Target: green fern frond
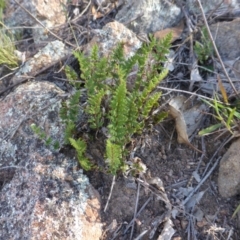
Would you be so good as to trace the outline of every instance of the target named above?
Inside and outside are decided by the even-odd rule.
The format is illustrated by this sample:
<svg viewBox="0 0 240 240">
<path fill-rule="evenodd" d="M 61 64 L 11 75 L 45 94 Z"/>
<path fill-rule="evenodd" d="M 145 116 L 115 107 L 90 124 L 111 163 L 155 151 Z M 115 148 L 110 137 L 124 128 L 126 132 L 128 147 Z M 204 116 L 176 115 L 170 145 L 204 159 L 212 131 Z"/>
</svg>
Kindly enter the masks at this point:
<svg viewBox="0 0 240 240">
<path fill-rule="evenodd" d="M 103 119 L 104 115 L 102 110 L 101 107 L 101 103 L 105 93 L 104 89 L 102 89 L 95 95 L 93 95 L 89 96 L 88 101 L 88 105 L 86 109 L 86 111 L 89 115 L 89 117 L 88 122 L 90 123 L 90 127 L 94 129 L 97 129 L 101 127 L 103 123 Z"/>
<path fill-rule="evenodd" d="M 167 69 L 163 69 L 163 71 L 161 73 L 154 77 L 146 84 L 144 89 L 142 93 L 141 100 L 143 102 L 145 102 L 147 98 L 158 85 L 167 75 L 168 74 L 168 70 Z"/>
<path fill-rule="evenodd" d="M 163 39 L 159 40 L 155 39 L 156 38 L 151 37 L 152 42 L 155 46 L 156 50 L 156 53 L 154 55 L 155 59 L 159 62 L 164 62 L 166 59 L 165 55 L 169 53 L 169 51 L 171 44 L 172 37 L 172 33 L 170 31 L 170 33 L 166 35 Z"/>
<path fill-rule="evenodd" d="M 68 66 L 64 66 L 66 67 L 64 68 L 66 76 L 72 86 L 76 87 L 78 89 L 80 87 L 80 83 L 75 81 L 78 80 L 78 75 L 74 70 L 74 69 L 67 65 Z"/>
<path fill-rule="evenodd" d="M 89 58 L 85 57 L 83 53 L 79 51 L 75 52 L 74 51 L 74 55 L 77 59 L 79 63 L 81 71 L 81 78 L 85 80 L 90 78 L 91 77 L 90 60 Z"/>
<path fill-rule="evenodd" d="M 66 121 L 68 118 L 68 114 L 67 116 L 68 110 L 68 109 L 66 101 L 62 101 L 61 106 L 59 113 L 60 118 L 64 121 Z"/>
<path fill-rule="evenodd" d="M 168 74 L 168 69 L 163 69 L 159 75 L 158 76 L 159 82 L 161 82 Z"/>
<path fill-rule="evenodd" d="M 122 43 L 118 43 L 116 48 L 113 51 L 110 57 L 110 61 L 111 65 L 119 65 L 123 64 L 126 60 L 124 54 L 124 47 L 123 49 L 124 44 Z"/>
<path fill-rule="evenodd" d="M 107 79 L 109 75 L 108 62 L 107 58 L 103 57 L 101 57 L 97 63 L 96 61 L 94 68 L 92 76 L 92 79 L 94 79 L 95 85 L 95 89 L 106 89 L 107 85 L 104 83 L 106 79 Z"/>
<path fill-rule="evenodd" d="M 135 58 L 136 58 L 138 66 L 138 71 L 136 80 L 134 88 L 134 91 L 138 91 L 137 92 L 141 91 L 144 86 L 146 82 L 146 81 L 143 80 L 146 79 L 149 71 L 146 67 L 147 63 L 148 60 L 151 54 L 152 48 L 152 46 L 150 45 L 144 44 L 142 47 L 134 57 Z M 152 66 L 151 66 L 152 68 L 154 67 Z"/>
<path fill-rule="evenodd" d="M 85 157 L 79 156 L 78 154 L 78 159 L 81 166 L 85 171 L 88 171 L 92 169 L 93 167 L 93 165 L 90 161 L 90 160 Z"/>
<path fill-rule="evenodd" d="M 161 92 L 156 92 L 158 93 L 155 93 L 150 96 L 149 97 L 146 102 L 143 108 L 142 114 L 143 118 L 144 119 L 148 118 L 150 113 L 153 108 L 153 107 L 157 107 L 158 105 L 158 101 L 161 96 Z"/>
<path fill-rule="evenodd" d="M 70 143 L 69 140 L 74 134 L 76 131 L 76 127 L 74 122 L 70 121 L 66 123 L 64 138 L 64 140 L 65 144 L 69 144 Z"/>
<path fill-rule="evenodd" d="M 128 120 L 126 126 L 127 132 L 129 133 L 129 137 L 130 136 L 139 131 L 141 127 L 140 126 L 138 121 L 139 115 L 139 106 L 135 103 L 137 102 L 138 94 L 134 93 L 133 94 L 129 94 L 131 95 L 127 98 L 128 104 L 128 114 L 127 118 Z"/>
<path fill-rule="evenodd" d="M 73 136 L 75 131 L 76 131 L 76 126 L 75 126 L 78 116 L 79 112 L 79 100 L 81 92 L 80 91 L 76 91 L 71 97 L 68 103 L 66 102 L 62 102 L 62 106 L 60 110 L 60 116 L 63 121 L 65 125 L 64 142 L 67 144 L 69 144 L 69 138 Z"/>
<path fill-rule="evenodd" d="M 97 44 L 93 45 L 90 56 L 91 61 L 91 65 L 92 63 L 93 65 L 98 61 L 99 57 L 99 49 L 97 45 L 95 45 Z"/>
<path fill-rule="evenodd" d="M 107 85 L 103 82 L 108 78 L 109 72 L 109 67 L 108 60 L 106 57 L 102 56 L 100 58 L 99 53 L 98 47 L 99 46 L 95 45 L 94 46 L 91 53 L 90 60 L 91 78 L 89 78 L 85 79 L 88 92 L 89 95 L 96 93 L 98 90 L 102 89 L 106 89 Z"/>
<path fill-rule="evenodd" d="M 121 146 L 113 143 L 108 138 L 106 145 L 106 153 L 107 161 L 109 166 L 110 172 L 114 175 L 116 175 L 117 171 L 119 170 L 121 165 L 122 165 L 122 150 Z"/>
<path fill-rule="evenodd" d="M 126 85 L 126 81 L 121 81 L 121 82 L 114 93 L 112 99 L 110 103 L 110 107 L 109 118 L 110 122 L 108 127 L 111 141 L 117 143 L 121 143 L 125 141 L 126 135 L 126 126 L 128 111 L 128 105 L 126 93 L 127 93 Z"/>
<path fill-rule="evenodd" d="M 135 55 L 131 57 L 126 60 L 125 61 L 123 65 L 122 66 L 123 69 L 125 69 L 125 71 L 127 74 L 131 72 L 134 66 L 138 63 L 138 59 L 137 55 Z"/>
<path fill-rule="evenodd" d="M 108 78 L 111 67 L 109 65 L 108 60 L 105 56 L 100 57 L 99 54 L 98 46 L 94 45 L 92 49 L 91 53 L 89 57 L 85 57 L 83 53 L 79 52 L 75 52 L 74 55 L 78 60 L 80 66 L 81 72 L 81 77 L 85 82 L 85 86 L 87 90 L 89 96 L 94 95 L 97 91 L 101 89 L 105 89 L 106 91 L 107 86 L 104 81 Z"/>
<path fill-rule="evenodd" d="M 85 141 L 81 139 L 80 138 L 76 140 L 72 138 L 69 138 L 69 140 L 70 144 L 74 147 L 77 153 L 77 157 L 82 168 L 87 171 L 91 170 L 93 166 L 91 162 L 84 156 L 86 151 L 86 148 L 87 146 Z"/>
<path fill-rule="evenodd" d="M 68 114 L 68 119 L 71 121 L 76 122 L 79 112 L 79 100 L 81 93 L 79 90 L 75 92 L 70 99 L 69 103 Z"/>
<path fill-rule="evenodd" d="M 76 140 L 72 138 L 69 138 L 69 140 L 70 144 L 74 147 L 79 154 L 83 155 L 85 153 L 87 145 L 86 146 L 86 142 L 81 139 L 78 139 Z"/>
<path fill-rule="evenodd" d="M 153 116 L 153 123 L 156 124 L 160 123 L 161 122 L 166 118 L 168 117 L 168 112 L 163 112 L 165 111 L 158 113 Z"/>
<path fill-rule="evenodd" d="M 53 139 L 51 137 L 47 136 L 46 132 L 40 128 L 40 127 L 33 123 L 34 124 L 30 124 L 32 125 L 30 126 L 33 131 L 38 137 L 40 139 L 44 141 L 45 145 L 49 147 L 53 146 L 54 151 L 55 150 L 58 150 L 60 147 L 60 145 L 58 141 L 53 141 Z"/>
</svg>

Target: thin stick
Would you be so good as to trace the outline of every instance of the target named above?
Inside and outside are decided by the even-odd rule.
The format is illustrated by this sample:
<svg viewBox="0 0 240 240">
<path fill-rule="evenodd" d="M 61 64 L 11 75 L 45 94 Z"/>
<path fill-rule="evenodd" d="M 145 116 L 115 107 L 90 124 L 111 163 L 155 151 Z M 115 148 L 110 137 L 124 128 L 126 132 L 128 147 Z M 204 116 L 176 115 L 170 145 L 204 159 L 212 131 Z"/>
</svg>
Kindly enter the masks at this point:
<svg viewBox="0 0 240 240">
<path fill-rule="evenodd" d="M 200 187 L 207 179 L 213 171 L 217 166 L 219 162 L 221 157 L 219 157 L 216 161 L 212 167 L 209 171 L 194 189 L 183 202 L 182 205 L 184 206 L 189 200 L 193 195 Z"/>
<path fill-rule="evenodd" d="M 149 202 L 152 198 L 152 197 L 151 195 L 143 205 L 139 211 L 136 215 L 136 217 L 140 215 L 140 214 L 144 209 Z M 126 226 L 126 228 L 124 232 L 124 234 L 126 234 L 128 230 L 131 226 L 135 220 L 133 218 L 130 223 Z"/>
<path fill-rule="evenodd" d="M 144 235 L 150 230 L 148 229 L 145 230 L 136 238 L 133 240 L 141 240 Z"/>
<path fill-rule="evenodd" d="M 177 89 L 173 88 L 175 89 L 169 88 L 158 86 L 157 88 L 159 89 L 172 91 L 175 92 L 179 92 L 188 94 L 192 95 L 205 99 L 212 101 L 214 99 L 204 96 L 205 95 L 196 94 L 198 93 L 183 90 Z M 221 103 L 220 101 L 217 102 Z"/>
<path fill-rule="evenodd" d="M 113 178 L 110 191 L 107 201 L 106 205 L 105 206 L 104 211 L 105 213 L 109 204 L 110 199 L 112 195 L 113 188 L 115 184 L 116 177 L 114 174 Z"/>
<path fill-rule="evenodd" d="M 201 137 L 202 148 L 203 150 L 202 149 L 203 153 L 202 156 L 201 154 L 200 161 L 199 160 L 198 165 L 195 171 L 198 172 L 204 157 L 205 157 L 205 154 L 204 153 L 206 153 L 206 149 L 204 139 L 204 137 Z"/>
<path fill-rule="evenodd" d="M 223 69 L 225 76 L 226 74 L 227 79 L 229 82 L 232 88 L 236 95 L 238 95 L 238 93 L 229 76 L 227 72 L 223 62 L 222 61 L 221 57 L 219 53 L 214 40 L 211 33 L 206 17 L 204 13 L 204 11 L 202 7 L 202 5 L 200 1 L 201 0 L 197 0 L 198 3 L 203 17 L 204 22 L 208 32 L 210 39 L 212 43 L 217 56 Z"/>
<path fill-rule="evenodd" d="M 137 191 L 136 202 L 134 211 L 134 215 L 133 220 L 134 220 L 132 226 L 131 232 L 130 239 L 131 240 L 133 235 L 134 229 L 135 224 L 134 224 L 136 217 L 138 205 L 139 199 L 140 185 L 139 181 L 138 183 L 138 187 Z"/>
</svg>

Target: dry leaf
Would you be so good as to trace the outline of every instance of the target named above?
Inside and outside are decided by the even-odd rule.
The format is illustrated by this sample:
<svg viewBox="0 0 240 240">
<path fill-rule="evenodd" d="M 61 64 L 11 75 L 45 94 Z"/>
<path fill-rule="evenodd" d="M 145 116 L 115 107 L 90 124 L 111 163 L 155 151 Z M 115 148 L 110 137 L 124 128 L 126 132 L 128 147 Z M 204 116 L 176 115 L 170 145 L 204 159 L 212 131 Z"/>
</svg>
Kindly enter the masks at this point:
<svg viewBox="0 0 240 240">
<path fill-rule="evenodd" d="M 153 34 L 155 38 L 159 39 L 159 40 L 164 38 L 165 36 L 171 32 L 172 34 L 172 41 L 170 42 L 173 42 L 178 39 L 179 39 L 183 31 L 184 27 L 184 23 L 182 20 L 181 22 L 178 26 L 170 28 L 168 28 L 158 31 Z"/>
<path fill-rule="evenodd" d="M 183 96 L 178 96 L 174 98 L 169 102 L 169 107 L 170 113 L 175 120 L 176 128 L 178 136 L 177 141 L 178 139 L 178 143 L 182 143 L 186 144 L 195 150 L 199 152 L 201 152 L 201 151 L 194 147 L 189 141 L 189 135 L 190 135 L 195 131 L 199 124 L 201 119 L 201 110 L 205 109 L 205 105 L 196 106 L 192 108 L 187 110 L 186 98 Z M 188 120 L 187 124 L 186 120 Z"/>
<path fill-rule="evenodd" d="M 96 6 L 92 6 L 92 9 L 91 9 L 93 17 L 93 20 L 95 20 L 104 16 L 102 13 L 98 12 L 96 8 L 94 7 Z"/>
<path fill-rule="evenodd" d="M 228 104 L 228 98 L 225 87 L 224 86 L 219 75 L 217 75 L 218 85 L 222 95 L 224 102 L 224 103 Z"/>
<path fill-rule="evenodd" d="M 206 112 L 207 110 L 207 105 L 203 103 L 197 103 L 199 104 L 194 104 L 194 106 L 187 110 L 183 112 L 184 118 L 187 128 L 187 135 L 190 137 L 200 126 L 203 116 L 203 112 Z"/>
<path fill-rule="evenodd" d="M 174 98 L 169 102 L 169 105 L 170 113 L 175 120 L 176 128 L 178 136 L 178 143 L 183 143 L 190 144 L 187 133 L 187 129 L 183 114 L 182 113 L 184 107 L 184 103 L 186 100 L 187 99 L 183 96 L 179 96 Z"/>
</svg>

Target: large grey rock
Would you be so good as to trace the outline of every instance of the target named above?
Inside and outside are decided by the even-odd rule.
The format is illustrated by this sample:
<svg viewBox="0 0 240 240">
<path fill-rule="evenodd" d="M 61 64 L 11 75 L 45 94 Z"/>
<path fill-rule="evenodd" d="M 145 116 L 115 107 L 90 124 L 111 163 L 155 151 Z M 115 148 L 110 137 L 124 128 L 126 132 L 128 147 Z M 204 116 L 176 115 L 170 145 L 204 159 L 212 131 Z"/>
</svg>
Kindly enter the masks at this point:
<svg viewBox="0 0 240 240">
<path fill-rule="evenodd" d="M 33 57 L 23 61 L 26 61 L 20 67 L 16 73 L 8 82 L 0 81 L 0 92 L 2 91 L 10 85 L 21 83 L 23 81 L 30 78 L 30 77 L 34 77 L 54 64 L 58 63 L 59 62 L 65 57 L 70 54 L 70 50 L 65 46 L 65 44 L 58 40 L 57 40 L 50 42 L 44 47 L 37 52 Z M 20 56 L 22 55 L 21 53 Z"/>
<path fill-rule="evenodd" d="M 221 22 L 211 25 L 210 28 L 212 34 L 220 54 L 223 59 L 231 60 L 235 59 L 240 56 L 240 36 L 239 31 L 240 33 L 240 18 L 238 18 L 233 21 L 229 22 Z"/>
<path fill-rule="evenodd" d="M 163 29 L 169 27 L 171 27 L 179 23 L 179 21 L 182 15 L 181 13 L 181 9 L 176 5 L 167 0 L 150 0 L 152 1 L 141 0 L 137 1 L 133 0 L 127 0 L 124 5 L 121 9 L 116 16 L 115 20 L 116 20 L 122 23 L 132 30 L 137 34 L 142 33 L 146 33 L 146 34 L 155 32 Z"/>
<path fill-rule="evenodd" d="M 6 17 L 6 21 L 9 26 L 20 26 L 18 25 L 32 26 L 36 24 L 36 20 L 32 17 L 35 17 L 39 20 L 48 20 L 52 22 L 54 24 L 61 24 L 65 22 L 66 20 L 66 16 L 65 12 L 64 5 L 66 6 L 67 2 L 66 0 L 53 0 L 49 1 L 27 0 L 22 0 L 18 1 L 20 5 L 15 1 L 5 1 L 7 2 L 6 13 L 5 12 Z M 25 12 L 24 8 L 28 10 L 32 15 L 32 16 L 26 11 Z"/>
<path fill-rule="evenodd" d="M 213 10 L 215 14 L 221 15 L 228 13 L 232 13 L 234 15 L 239 13 L 239 0 L 228 1 L 216 0 L 207 1 L 203 0 L 200 0 L 204 13 L 209 13 Z M 198 2 L 197 0 L 187 0 L 186 3 L 186 5 L 190 12 L 194 13 L 195 14 L 201 14 L 201 13 Z"/>
<path fill-rule="evenodd" d="M 0 239 L 14 239 L 18 240 L 25 239 L 65 239 L 73 240 L 76 239 L 95 240 L 100 238 L 102 232 L 99 213 L 100 205 L 98 194 L 89 183 L 88 179 L 79 168 L 76 159 L 70 159 L 59 153 L 47 148 L 44 143 L 35 136 L 30 127 L 31 123 L 35 123 L 47 132 L 53 139 L 63 143 L 63 135 L 64 127 L 59 120 L 58 113 L 65 94 L 53 84 L 46 82 L 32 82 L 19 86 L 16 90 L 0 101 L 0 177 L 1 188 L 0 195 Z"/>
<path fill-rule="evenodd" d="M 240 91 L 240 83 L 239 79 L 240 75 L 240 62 L 238 59 L 240 55 L 240 18 L 236 18 L 235 20 L 228 22 L 219 22 L 210 26 L 210 29 L 214 39 L 217 47 L 229 76 L 231 79 L 237 91 Z M 213 92 L 220 92 L 219 85 L 217 81 L 215 76 L 209 75 L 206 82 L 200 82 L 201 90 L 209 94 L 213 94 Z M 219 75 L 226 91 L 228 96 L 235 94 L 231 86 L 222 69 L 221 63 L 215 63 L 215 70 Z"/>
<path fill-rule="evenodd" d="M 239 139 L 232 143 L 232 144 L 228 150 L 224 155 L 220 163 L 218 182 L 219 194 L 220 192 L 221 196 L 227 198 L 227 197 L 231 197 L 240 193 L 240 137 Z"/>
<path fill-rule="evenodd" d="M 93 45 L 97 45 L 99 49 L 100 54 L 106 56 L 110 55 L 111 54 L 113 49 L 115 49 L 118 43 L 123 43 L 124 47 L 124 53 L 127 58 L 133 56 L 136 52 L 142 45 L 142 42 L 137 38 L 136 34 L 127 28 L 122 24 L 116 21 L 107 24 L 101 29 L 95 30 L 95 35 L 91 41 L 89 43 L 84 50 L 85 53 L 88 54 L 91 52 Z"/>
<path fill-rule="evenodd" d="M 5 15 L 5 24 L 10 27 L 23 26 L 31 28 L 33 33 L 33 36 L 35 43 L 40 43 L 48 40 L 49 36 L 46 28 L 49 29 L 61 24 L 65 23 L 67 14 L 66 16 L 67 1 L 65 0 L 38 1 L 38 0 L 23 0 L 19 1 L 20 5 L 15 1 L 6 1 L 7 5 Z M 18 31 L 21 35 L 23 29 L 19 28 Z M 42 23 L 36 22 L 36 19 Z M 45 26 L 45 29 L 42 25 L 41 24 Z"/>
</svg>

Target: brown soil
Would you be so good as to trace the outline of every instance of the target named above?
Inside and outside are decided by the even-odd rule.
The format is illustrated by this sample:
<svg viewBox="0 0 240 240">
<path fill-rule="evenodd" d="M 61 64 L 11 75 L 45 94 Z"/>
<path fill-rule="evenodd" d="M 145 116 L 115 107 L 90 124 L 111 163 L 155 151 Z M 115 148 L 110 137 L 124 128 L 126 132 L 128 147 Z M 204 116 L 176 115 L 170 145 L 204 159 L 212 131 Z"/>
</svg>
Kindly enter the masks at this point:
<svg viewBox="0 0 240 240">
<path fill-rule="evenodd" d="M 173 207 L 179 209 L 179 214 L 175 219 L 171 218 L 173 222 L 173 227 L 176 231 L 173 239 L 228 239 L 233 229 L 235 235 L 232 235 L 232 239 L 238 239 L 237 224 L 236 218 L 232 220 L 231 216 L 235 209 L 238 203 L 237 199 L 222 199 L 218 193 L 217 184 L 217 167 L 196 193 L 204 192 L 203 196 L 193 209 L 183 211 L 181 208 L 181 202 L 186 198 L 179 193 L 181 188 L 187 189 L 196 187 L 199 183 L 191 176 L 197 168 L 201 158 L 201 154 L 186 146 L 177 144 L 175 133 L 171 140 L 173 121 L 168 121 L 167 123 L 161 124 L 148 131 L 135 140 L 135 144 L 139 144 L 140 149 L 136 152 L 135 156 L 139 157 L 149 170 L 152 178 L 157 177 L 163 181 L 164 188 Z M 130 239 L 131 233 L 131 227 L 126 232 L 126 228 L 134 217 L 134 210 L 136 205 L 138 184 L 137 178 L 126 177 L 119 175 L 116 179 L 109 205 L 106 212 L 102 212 L 102 219 L 105 224 L 105 233 L 102 239 Z M 144 237 L 138 239 L 149 239 L 150 232 L 153 228 L 152 223 L 167 210 L 165 204 L 157 197 L 152 189 L 141 185 L 140 188 L 137 212 L 148 201 L 149 201 L 143 210 L 135 220 L 133 236 L 132 240 L 138 237 L 144 230 L 148 230 Z M 99 192 L 102 199 L 102 209 L 104 209 L 110 191 L 112 180 L 112 176 L 98 172 L 88 173 L 90 181 Z M 211 158 L 223 140 L 213 141 L 214 137 L 204 138 L 207 153 L 200 165 L 198 173 L 201 177 Z M 102 157 L 100 150 L 96 150 L 96 145 L 91 146 L 93 154 L 90 154 L 100 160 Z M 162 224 L 159 225 L 152 239 L 158 239 L 162 229 Z M 223 154 L 227 149 L 223 149 L 217 154 L 209 168 L 213 165 L 217 158 Z M 195 138 L 194 145 L 201 149 L 202 148 L 200 139 Z M 198 216 L 197 212 L 200 212 L 200 217 L 196 220 L 194 216 Z M 191 235 L 191 231 L 196 233 Z"/>
</svg>

